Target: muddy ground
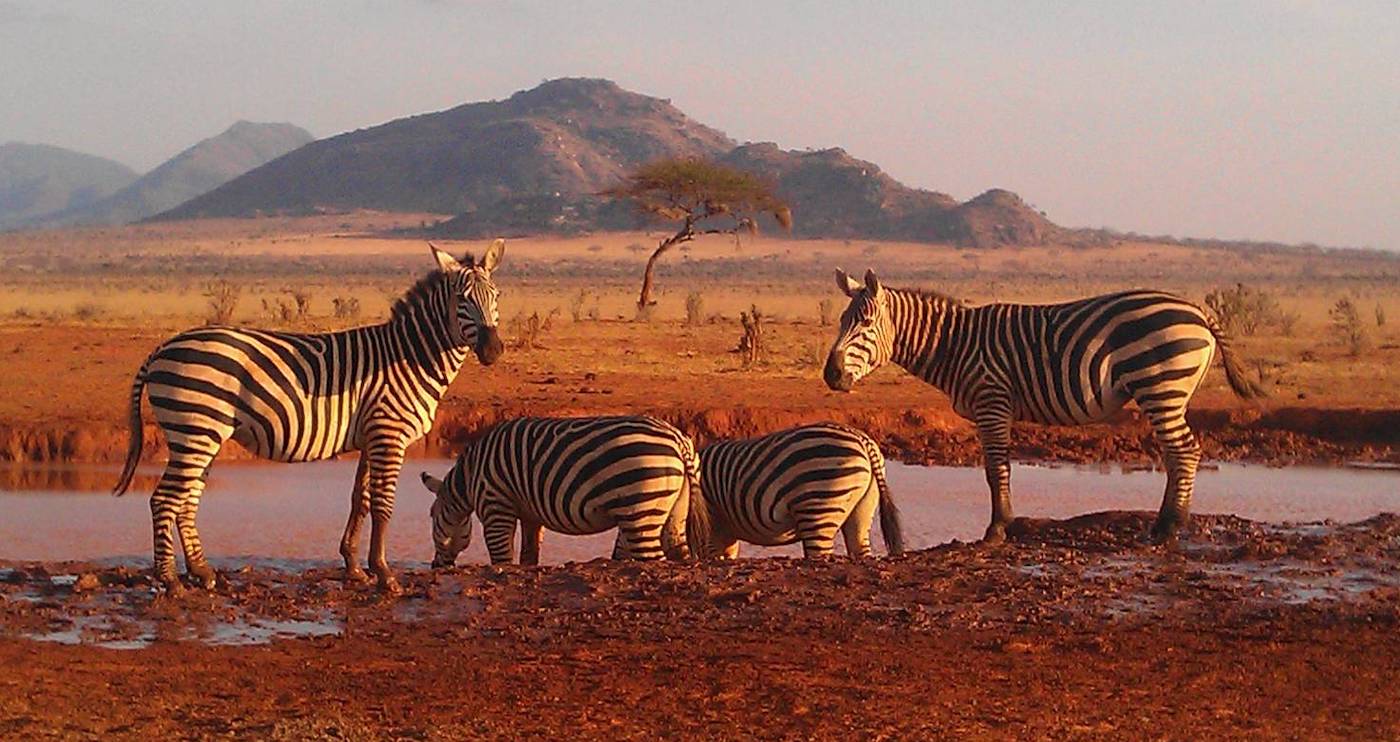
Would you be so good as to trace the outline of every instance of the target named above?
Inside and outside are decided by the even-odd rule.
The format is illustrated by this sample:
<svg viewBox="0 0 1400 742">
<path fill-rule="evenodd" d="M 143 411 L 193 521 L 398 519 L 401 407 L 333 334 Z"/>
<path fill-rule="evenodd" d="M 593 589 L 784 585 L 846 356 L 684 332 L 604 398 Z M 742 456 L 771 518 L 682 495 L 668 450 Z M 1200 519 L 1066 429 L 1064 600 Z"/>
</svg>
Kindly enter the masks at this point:
<svg viewBox="0 0 1400 742">
<path fill-rule="evenodd" d="M 765 559 L 696 565 L 587 563 L 545 568 L 467 566 L 436 574 L 405 564 L 405 598 L 382 602 L 369 587 L 342 584 L 329 564 L 302 571 L 221 564 L 224 579 L 216 591 L 155 603 L 146 575 L 132 565 L 6 563 L 0 574 L 0 736 L 11 739 L 177 736 L 293 739 L 658 738 L 904 739 L 961 736 L 1033 738 L 1395 738 L 1400 732 L 1400 517 L 1385 514 L 1356 524 L 1266 525 L 1227 516 L 1198 517 L 1178 545 L 1163 547 L 1146 543 L 1149 514 L 1113 512 L 1060 521 L 1020 521 L 1012 543 L 997 546 L 955 543 L 894 558 L 865 561 Z"/>
</svg>

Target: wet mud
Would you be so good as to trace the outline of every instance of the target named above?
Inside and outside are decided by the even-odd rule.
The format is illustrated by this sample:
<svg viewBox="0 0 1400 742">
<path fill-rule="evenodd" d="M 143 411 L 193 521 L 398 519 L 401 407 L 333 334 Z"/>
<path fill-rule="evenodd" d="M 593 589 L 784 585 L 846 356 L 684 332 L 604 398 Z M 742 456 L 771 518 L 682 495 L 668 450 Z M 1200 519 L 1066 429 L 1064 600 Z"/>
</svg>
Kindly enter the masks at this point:
<svg viewBox="0 0 1400 742">
<path fill-rule="evenodd" d="M 892 558 L 861 561 L 772 558 L 685 565 L 588 562 L 541 568 L 464 566 L 437 573 L 400 564 L 406 596 L 384 601 L 369 586 L 343 583 L 331 565 L 262 564 L 224 571 L 216 590 L 157 600 L 144 569 L 96 562 L 0 563 L 0 651 L 11 692 L 0 693 L 0 731 L 11 737 L 177 734 L 269 738 L 497 738 L 519 736 L 732 738 L 737 729 L 753 737 L 980 735 L 1025 737 L 1392 736 L 1400 732 L 1400 641 L 1400 516 L 1385 514 L 1355 523 L 1268 524 L 1227 516 L 1198 516 L 1175 545 L 1148 543 L 1149 513 L 1114 511 L 1061 520 L 1018 520 L 1005 545 L 953 543 Z M 92 705 L 89 694 L 103 687 L 135 702 Z"/>
</svg>

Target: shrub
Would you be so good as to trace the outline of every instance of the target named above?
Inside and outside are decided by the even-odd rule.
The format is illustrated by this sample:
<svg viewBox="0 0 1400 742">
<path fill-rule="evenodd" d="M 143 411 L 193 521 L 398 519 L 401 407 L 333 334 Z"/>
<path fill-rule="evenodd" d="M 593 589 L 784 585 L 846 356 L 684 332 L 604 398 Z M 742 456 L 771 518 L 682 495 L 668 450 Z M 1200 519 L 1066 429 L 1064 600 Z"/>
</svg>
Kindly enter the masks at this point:
<svg viewBox="0 0 1400 742">
<path fill-rule="evenodd" d="M 1205 302 L 1228 334 L 1252 336 L 1262 327 L 1279 325 L 1281 312 L 1277 299 L 1267 291 L 1254 289 L 1239 282 L 1233 289 L 1216 289 L 1206 295 Z"/>
<path fill-rule="evenodd" d="M 1381 304 L 1377 303 L 1374 309 L 1375 318 L 1377 327 L 1384 327 L 1386 320 L 1385 310 Z"/>
<path fill-rule="evenodd" d="M 692 291 L 687 295 L 685 304 L 686 314 L 686 326 L 697 326 L 703 323 L 704 319 L 704 305 L 703 294 L 698 291 Z"/>
<path fill-rule="evenodd" d="M 823 327 L 829 327 L 834 323 L 835 315 L 835 305 L 832 299 L 828 298 L 824 298 L 819 303 L 819 309 L 820 325 Z"/>
<path fill-rule="evenodd" d="M 1332 328 L 1337 340 L 1348 352 L 1352 356 L 1358 356 L 1369 347 L 1369 339 L 1365 332 L 1359 312 L 1354 302 L 1344 297 L 1337 302 L 1329 312 Z"/>
<path fill-rule="evenodd" d="M 334 315 L 337 319 L 343 319 L 354 320 L 359 318 L 361 309 L 358 298 L 352 297 L 336 297 L 332 300 Z"/>
<path fill-rule="evenodd" d="M 572 320 L 577 323 L 581 321 L 585 316 L 585 307 L 589 297 L 589 293 L 587 289 L 580 289 L 576 295 L 571 299 L 569 307 Z M 596 307 L 591 311 L 589 319 L 597 319 L 597 312 Z"/>
<path fill-rule="evenodd" d="M 528 350 L 539 349 L 545 347 L 540 343 L 543 334 L 552 329 L 554 320 L 560 313 L 559 308 L 555 307 L 542 318 L 537 310 L 527 317 L 521 312 L 511 319 L 509 330 L 515 338 L 514 347 L 519 349 Z"/>
<path fill-rule="evenodd" d="M 311 296 L 309 292 L 303 289 L 294 289 L 290 291 L 295 307 L 295 319 L 299 321 L 305 319 L 309 314 Z"/>
<path fill-rule="evenodd" d="M 85 302 L 78 305 L 73 311 L 73 315 L 76 320 L 84 322 L 89 322 L 97 319 L 102 313 L 101 307 L 92 302 Z"/>
<path fill-rule="evenodd" d="M 235 311 L 241 294 L 241 288 L 223 279 L 219 279 L 206 284 L 203 291 L 203 295 L 207 301 L 209 310 L 208 323 L 213 324 L 226 324 L 230 322 Z"/>
</svg>

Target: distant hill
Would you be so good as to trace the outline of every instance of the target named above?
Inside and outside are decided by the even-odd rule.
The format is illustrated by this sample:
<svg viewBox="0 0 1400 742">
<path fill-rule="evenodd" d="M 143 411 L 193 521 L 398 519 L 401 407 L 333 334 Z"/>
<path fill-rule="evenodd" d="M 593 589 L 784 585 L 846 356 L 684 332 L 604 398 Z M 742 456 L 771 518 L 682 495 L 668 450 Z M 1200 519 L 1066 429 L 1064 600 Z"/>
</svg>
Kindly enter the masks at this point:
<svg viewBox="0 0 1400 742">
<path fill-rule="evenodd" d="M 40 215 L 60 210 L 85 206 L 112 194 L 136 180 L 137 174 L 125 165 L 99 157 L 48 145 L 11 142 L 0 145 L 0 229 L 13 227 Z"/>
<path fill-rule="evenodd" d="M 468 104 L 440 112 L 414 116 L 314 142 L 160 216 L 165 219 L 251 215 L 258 212 L 306 213 L 318 210 L 369 209 L 447 213 L 507 214 L 516 200 L 591 193 L 616 182 L 630 167 L 656 157 L 690 155 L 715 156 L 734 147 L 724 134 L 694 122 L 665 101 L 628 92 L 605 80 L 556 79 L 504 100 Z"/>
<path fill-rule="evenodd" d="M 905 187 L 871 163 L 855 159 L 839 149 L 805 152 L 784 151 L 772 144 L 738 145 L 723 133 L 694 121 L 665 100 L 626 91 L 608 80 L 571 78 L 549 81 L 504 100 L 473 103 L 440 112 L 409 117 L 311 143 L 157 217 L 171 219 L 366 209 L 457 214 L 434 231 L 455 236 L 587 231 L 638 227 L 641 218 L 626 206 L 593 195 L 619 182 L 631 168 L 660 157 L 700 156 L 768 176 L 792 206 L 799 235 L 891 238 L 984 246 L 1039 243 L 1058 232 L 1058 228 L 1011 193 L 995 189 L 963 204 L 944 194 Z"/>
<path fill-rule="evenodd" d="M 291 124 L 239 121 L 220 134 L 195 144 L 120 190 L 102 199 L 45 215 L 35 220 L 36 225 L 49 226 L 88 224 L 116 224 L 132 222 L 160 213 L 210 191 L 240 175 L 313 141 L 314 137 L 304 130 Z"/>
</svg>

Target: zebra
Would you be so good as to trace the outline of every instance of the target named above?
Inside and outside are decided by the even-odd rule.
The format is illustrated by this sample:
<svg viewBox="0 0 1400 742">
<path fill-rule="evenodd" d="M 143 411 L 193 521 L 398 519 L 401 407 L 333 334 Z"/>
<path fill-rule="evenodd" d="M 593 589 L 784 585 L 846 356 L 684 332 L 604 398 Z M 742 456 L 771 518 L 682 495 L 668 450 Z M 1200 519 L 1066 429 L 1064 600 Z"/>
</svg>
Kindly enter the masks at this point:
<svg viewBox="0 0 1400 742">
<path fill-rule="evenodd" d="M 1170 541 L 1187 519 L 1201 449 L 1185 419 L 1186 408 L 1218 349 L 1230 387 L 1242 399 L 1260 398 L 1265 392 L 1249 379 L 1218 323 L 1198 306 L 1171 294 L 1149 290 L 1129 290 L 1059 304 L 1033 305 L 999 303 L 971 307 L 940 293 L 884 288 L 873 271 L 866 271 L 863 285 L 837 269 L 836 284 L 850 299 L 823 371 L 824 380 L 832 390 L 843 391 L 889 360 L 949 395 L 955 412 L 977 425 L 993 512 L 984 539 L 1002 541 L 1013 518 L 1010 500 L 1010 431 L 1013 420 L 1062 425 L 1081 425 L 1106 419 L 1132 399 L 1148 418 L 1166 463 L 1167 481 L 1163 501 L 1151 533 L 1156 542 Z"/>
<path fill-rule="evenodd" d="M 130 486 L 143 446 L 141 394 L 148 391 L 155 418 L 165 434 L 169 460 L 151 499 L 156 579 L 172 597 L 184 592 L 176 572 L 172 530 L 178 529 L 188 574 L 198 586 L 213 587 L 217 576 L 205 557 L 194 522 L 209 466 L 227 440 L 234 440 L 259 457 L 282 462 L 314 461 L 357 449 L 360 453 L 348 520 L 340 546 L 347 580 L 368 581 L 368 575 L 355 563 L 360 531 L 366 513 L 372 518 L 369 563 L 382 593 L 402 592 L 385 559 L 385 540 L 406 447 L 430 431 L 439 401 L 472 350 L 484 367 L 496 362 L 504 349 L 498 332 L 498 291 L 491 277 L 504 255 L 504 240 L 497 239 L 478 261 L 467 255 L 461 262 L 429 243 L 436 266 L 394 304 L 387 322 L 332 333 L 302 334 L 220 326 L 191 329 L 166 340 L 150 354 L 134 377 L 129 406 L 130 441 L 126 462 L 113 494 L 122 495 Z"/>
<path fill-rule="evenodd" d="M 903 553 L 903 539 L 898 511 L 890 495 L 883 456 L 876 442 L 860 430 L 833 423 L 819 423 L 786 430 L 758 438 L 713 443 L 700 450 L 703 494 L 713 519 L 710 555 L 719 554 L 731 559 L 738 556 L 739 540 L 766 546 L 783 545 L 801 541 L 806 558 L 831 554 L 838 529 L 842 532 L 850 557 L 870 557 L 869 530 L 877 508 L 886 549 L 891 554 Z"/>
<path fill-rule="evenodd" d="M 484 538 L 492 564 L 510 563 L 517 522 L 522 531 L 520 563 L 538 565 L 542 528 L 576 536 L 619 528 L 612 558 L 646 560 L 661 558 L 684 559 L 701 550 L 710 537 L 708 513 L 700 493 L 700 463 L 692 439 L 671 425 L 649 416 L 563 418 L 519 418 L 498 424 L 467 445 L 443 480 L 422 472 L 421 479 L 435 497 L 430 509 L 434 549 L 433 568 L 450 567 L 470 542 L 472 514 L 481 520 Z"/>
</svg>

